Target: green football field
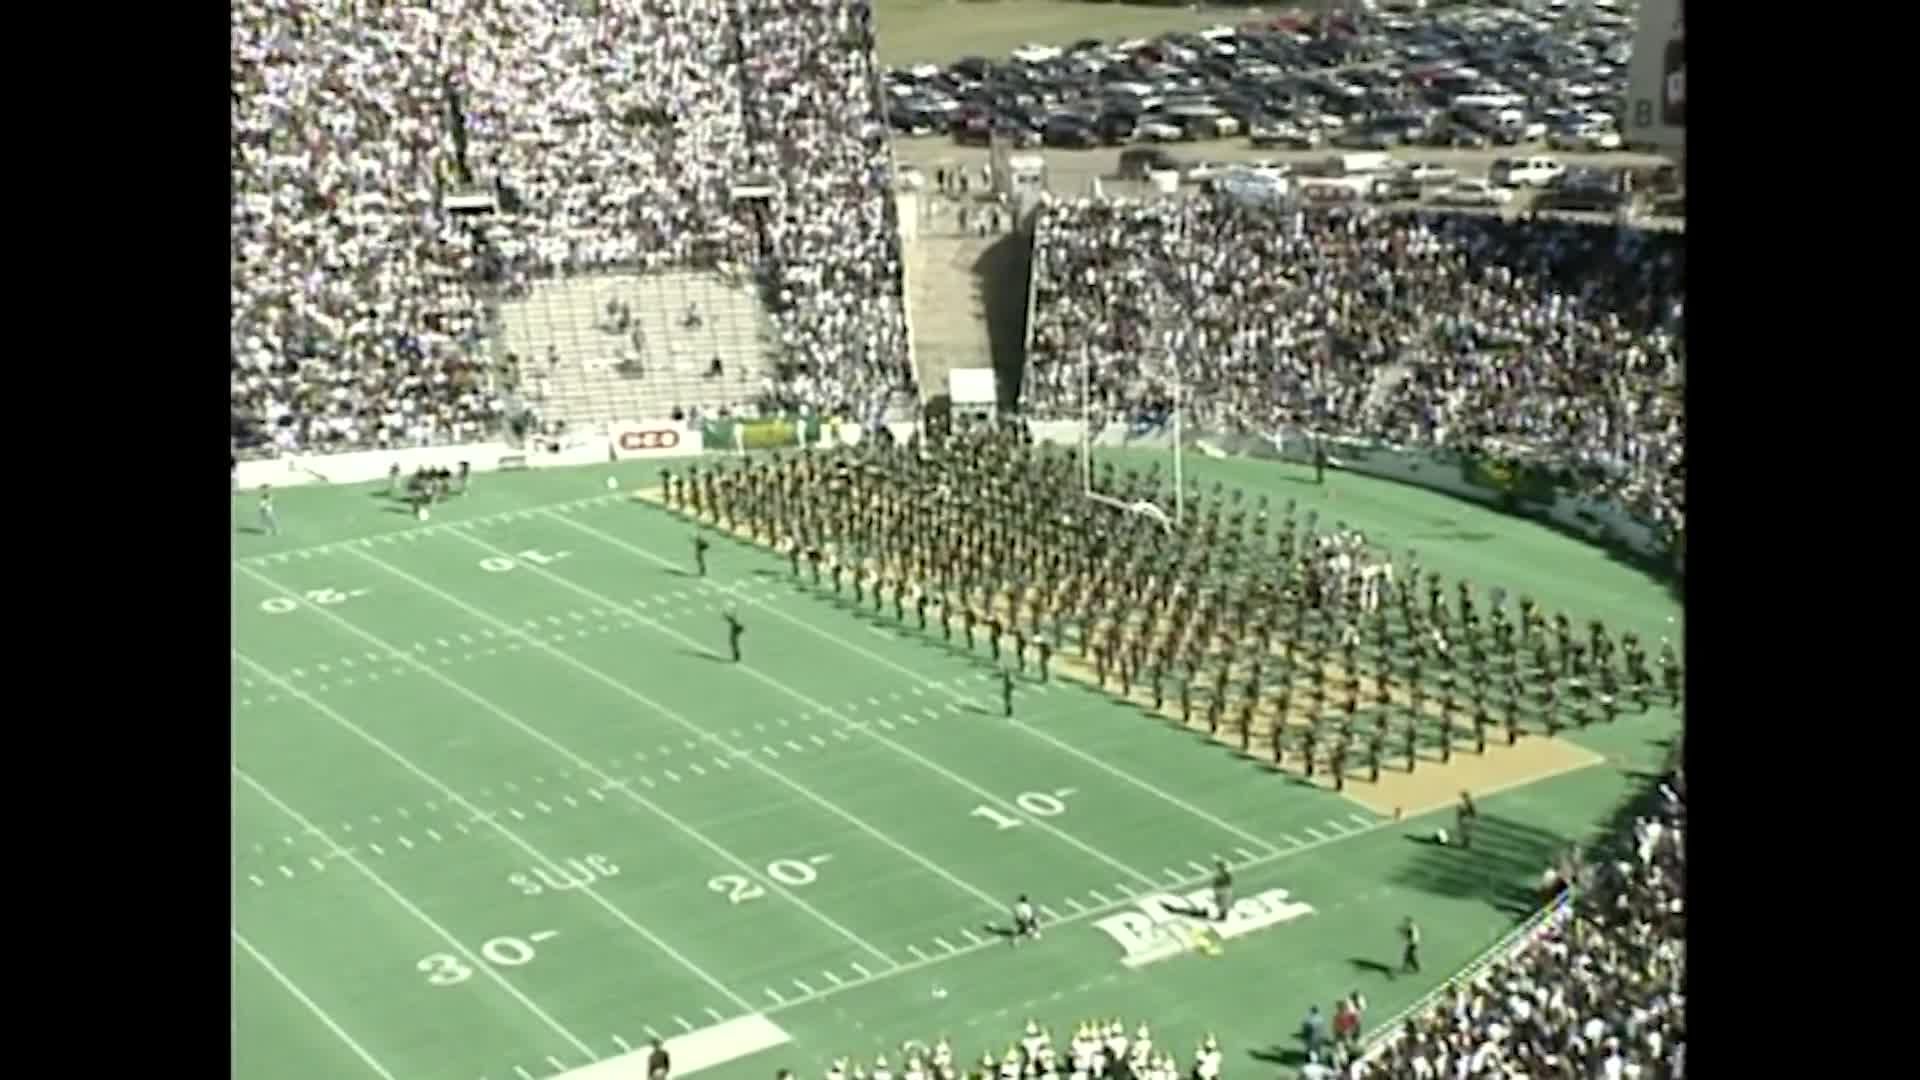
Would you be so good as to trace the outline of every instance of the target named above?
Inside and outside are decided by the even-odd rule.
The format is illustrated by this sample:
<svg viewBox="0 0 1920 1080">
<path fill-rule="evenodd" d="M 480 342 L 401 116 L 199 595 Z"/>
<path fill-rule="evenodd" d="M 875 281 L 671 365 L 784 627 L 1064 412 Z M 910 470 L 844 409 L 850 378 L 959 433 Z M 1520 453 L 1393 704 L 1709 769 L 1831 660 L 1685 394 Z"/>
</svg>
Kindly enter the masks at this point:
<svg viewBox="0 0 1920 1080">
<path fill-rule="evenodd" d="M 1156 1040 L 1186 1056 L 1201 1035 L 1218 1034 L 1233 1070 L 1283 1071 L 1306 1007 L 1360 988 L 1378 1022 L 1446 979 L 1527 914 L 1519 893 L 1568 842 L 1592 836 L 1655 768 L 1678 721 L 1664 709 L 1574 733 L 1603 763 L 1481 797 L 1484 831 L 1470 852 L 1420 842 L 1447 814 L 1394 822 L 1071 683 L 1022 683 L 1013 719 L 1002 719 L 988 661 L 790 579 L 783 559 L 727 541 L 715 546 L 707 579 L 690 575 L 690 527 L 628 492 L 658 486 L 658 466 L 636 463 L 486 476 L 423 524 L 383 496 L 383 485 L 279 492 L 282 536 L 257 534 L 251 497 L 235 497 L 231 659 L 233 1074 L 247 1080 L 502 1080 L 559 1075 L 607 1080 L 643 1077 L 646 1042 L 666 1039 L 678 1074 L 760 1078 L 947 1035 L 963 1058 L 1003 1050 L 1029 1016 L 1060 1030 L 1090 1016 L 1152 1022 Z M 1344 475 L 1319 488 L 1285 465 L 1200 460 L 1191 473 L 1298 501 L 1438 568 L 1657 638 L 1680 612 L 1667 587 L 1597 551 L 1533 524 L 1424 491 Z M 1189 949 L 1186 928 L 1158 929 L 1164 907 L 1205 886 L 1214 857 L 1233 864 L 1240 907 L 1215 955 Z M 1396 923 L 1411 915 L 1426 929 L 1425 974 L 1393 978 Z M 1017 893 L 1043 910 L 1046 935 L 1015 949 L 1000 933 Z M 728 663 L 721 610 L 745 623 L 745 663 Z"/>
</svg>

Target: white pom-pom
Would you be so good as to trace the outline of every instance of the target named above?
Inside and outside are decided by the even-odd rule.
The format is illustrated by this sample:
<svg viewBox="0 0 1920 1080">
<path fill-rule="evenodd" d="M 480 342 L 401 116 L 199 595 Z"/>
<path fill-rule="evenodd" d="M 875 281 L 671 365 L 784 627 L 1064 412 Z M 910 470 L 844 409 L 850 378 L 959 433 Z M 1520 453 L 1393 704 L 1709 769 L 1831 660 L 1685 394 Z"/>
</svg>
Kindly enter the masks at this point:
<svg viewBox="0 0 1920 1080">
<path fill-rule="evenodd" d="M 610 490 L 614 490 L 618 488 L 619 484 L 617 478 L 610 476 L 606 478 L 606 487 Z"/>
<path fill-rule="evenodd" d="M 416 511 L 416 516 L 418 520 L 423 521 L 429 520 L 431 514 L 426 506 L 419 506 Z"/>
<path fill-rule="evenodd" d="M 1448 832 L 1443 828 L 1436 830 L 1435 841 L 1443 846 L 1448 843 Z"/>
</svg>

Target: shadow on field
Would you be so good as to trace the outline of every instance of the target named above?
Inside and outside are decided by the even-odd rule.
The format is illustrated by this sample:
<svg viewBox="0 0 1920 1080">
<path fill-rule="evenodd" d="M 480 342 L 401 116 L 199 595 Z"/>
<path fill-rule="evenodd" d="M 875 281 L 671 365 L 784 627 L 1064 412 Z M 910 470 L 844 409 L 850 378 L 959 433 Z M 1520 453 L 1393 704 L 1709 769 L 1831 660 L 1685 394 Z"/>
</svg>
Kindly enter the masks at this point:
<svg viewBox="0 0 1920 1080">
<path fill-rule="evenodd" d="M 1534 889 L 1541 873 L 1570 844 L 1570 836 L 1509 817 L 1482 813 L 1472 832 L 1471 847 L 1462 847 L 1456 829 L 1447 825 L 1453 843 L 1441 846 L 1428 835 L 1410 836 L 1420 853 L 1393 873 L 1393 884 L 1452 899 L 1480 899 L 1517 914 L 1529 912 L 1535 907 Z"/>
<path fill-rule="evenodd" d="M 1249 1056 L 1255 1060 L 1267 1063 L 1296 1068 L 1306 1063 L 1307 1055 L 1304 1050 L 1292 1047 L 1276 1046 L 1250 1050 Z"/>
</svg>

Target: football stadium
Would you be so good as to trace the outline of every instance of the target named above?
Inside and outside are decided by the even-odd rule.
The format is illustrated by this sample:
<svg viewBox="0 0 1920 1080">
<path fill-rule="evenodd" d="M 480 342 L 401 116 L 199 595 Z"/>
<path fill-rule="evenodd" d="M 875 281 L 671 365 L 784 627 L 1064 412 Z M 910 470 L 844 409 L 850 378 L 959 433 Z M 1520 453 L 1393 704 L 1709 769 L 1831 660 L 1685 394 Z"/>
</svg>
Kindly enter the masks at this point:
<svg viewBox="0 0 1920 1080">
<path fill-rule="evenodd" d="M 559 0 L 383 6 L 243 0 L 233 8 L 232 1074 L 277 1080 L 663 1080 L 674 1076 L 924 1080 L 1681 1072 L 1684 1068 L 1684 230 L 1657 145 L 1622 141 L 1645 85 L 1660 123 L 1677 129 L 1682 81 L 1627 72 L 1678 61 L 1679 15 L 1617 3 L 1371 5 L 1294 11 L 1015 0 Z M 1601 188 L 1630 195 L 1603 212 L 1551 205 Z M 1509 193 L 1473 207 L 1454 189 Z"/>
</svg>

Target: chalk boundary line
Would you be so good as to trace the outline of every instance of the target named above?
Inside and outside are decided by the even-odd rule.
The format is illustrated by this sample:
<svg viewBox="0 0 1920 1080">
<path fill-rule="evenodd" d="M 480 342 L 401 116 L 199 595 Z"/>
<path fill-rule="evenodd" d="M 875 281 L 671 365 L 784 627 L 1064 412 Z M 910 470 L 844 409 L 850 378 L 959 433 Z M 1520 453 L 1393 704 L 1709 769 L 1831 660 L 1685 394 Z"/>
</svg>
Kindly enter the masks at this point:
<svg viewBox="0 0 1920 1080">
<path fill-rule="evenodd" d="M 279 564 L 294 558 L 309 558 L 315 555 L 366 547 L 385 541 L 434 534 L 472 526 L 513 519 L 529 518 L 534 515 L 578 509 L 626 500 L 639 501 L 638 493 L 627 490 L 618 492 L 550 503 L 530 505 L 514 509 L 427 525 L 413 526 L 388 532 L 257 554 L 233 557 L 230 562 L 235 565 Z"/>
</svg>

